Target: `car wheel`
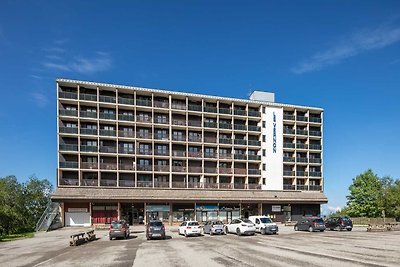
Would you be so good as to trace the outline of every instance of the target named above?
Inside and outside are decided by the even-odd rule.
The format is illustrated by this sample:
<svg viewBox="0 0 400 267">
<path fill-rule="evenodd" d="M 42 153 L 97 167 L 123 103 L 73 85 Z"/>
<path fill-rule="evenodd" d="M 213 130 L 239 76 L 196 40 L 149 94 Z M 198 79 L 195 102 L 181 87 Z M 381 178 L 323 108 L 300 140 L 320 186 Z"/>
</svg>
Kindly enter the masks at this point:
<svg viewBox="0 0 400 267">
<path fill-rule="evenodd" d="M 298 231 L 299 230 L 297 225 L 295 225 L 294 228 L 295 231 Z"/>
<path fill-rule="evenodd" d="M 310 231 L 308 232 L 313 232 L 314 228 L 313 230 L 313 227 L 310 226 L 308 230 Z"/>
<path fill-rule="evenodd" d="M 352 228 L 348 228 L 347 231 L 352 231 Z"/>
<path fill-rule="evenodd" d="M 320 230 L 320 232 L 324 232 L 324 230 Z"/>
<path fill-rule="evenodd" d="M 336 226 L 335 229 L 337 231 L 341 231 L 341 227 L 340 226 Z"/>
<path fill-rule="evenodd" d="M 236 231 L 237 235 L 240 236 L 241 234 L 240 228 L 237 228 Z"/>
<path fill-rule="evenodd" d="M 331 228 L 330 227 L 330 231 L 333 231 L 335 229 Z"/>
</svg>

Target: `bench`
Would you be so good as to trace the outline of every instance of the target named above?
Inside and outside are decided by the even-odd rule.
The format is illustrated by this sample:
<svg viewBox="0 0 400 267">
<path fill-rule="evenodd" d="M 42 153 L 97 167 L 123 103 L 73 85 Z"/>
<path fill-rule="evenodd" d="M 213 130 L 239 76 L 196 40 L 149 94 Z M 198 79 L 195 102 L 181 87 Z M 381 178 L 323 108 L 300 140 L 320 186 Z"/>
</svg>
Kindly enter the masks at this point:
<svg viewBox="0 0 400 267">
<path fill-rule="evenodd" d="M 94 230 L 90 230 L 86 232 L 82 232 L 75 234 L 71 235 L 70 238 L 71 238 L 70 243 L 69 241 L 70 246 L 76 246 L 92 241 L 96 239 L 96 234 L 95 236 Z"/>
</svg>

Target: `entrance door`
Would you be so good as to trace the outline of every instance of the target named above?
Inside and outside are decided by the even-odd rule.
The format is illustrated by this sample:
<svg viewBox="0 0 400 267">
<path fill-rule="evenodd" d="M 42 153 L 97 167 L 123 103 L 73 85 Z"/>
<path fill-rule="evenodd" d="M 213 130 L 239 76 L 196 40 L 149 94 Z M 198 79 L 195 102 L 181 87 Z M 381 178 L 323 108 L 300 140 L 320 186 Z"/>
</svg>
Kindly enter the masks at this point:
<svg viewBox="0 0 400 267">
<path fill-rule="evenodd" d="M 207 211 L 202 211 L 201 214 L 201 220 L 202 222 L 206 222 L 207 220 Z"/>
</svg>

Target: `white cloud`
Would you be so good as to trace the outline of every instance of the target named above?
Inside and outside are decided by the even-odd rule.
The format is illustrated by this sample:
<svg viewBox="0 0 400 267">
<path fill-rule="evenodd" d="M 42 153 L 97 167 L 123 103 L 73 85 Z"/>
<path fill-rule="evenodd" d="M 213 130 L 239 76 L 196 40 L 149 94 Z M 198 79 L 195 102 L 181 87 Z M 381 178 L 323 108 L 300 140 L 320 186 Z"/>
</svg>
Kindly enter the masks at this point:
<svg viewBox="0 0 400 267">
<path fill-rule="evenodd" d="M 47 97 L 44 93 L 40 92 L 33 92 L 31 95 L 32 99 L 38 107 L 42 108 L 46 106 L 47 105 L 49 101 Z"/>
<path fill-rule="evenodd" d="M 371 30 L 364 30 L 354 34 L 341 43 L 334 46 L 328 50 L 317 53 L 310 58 L 299 63 L 290 70 L 296 74 L 300 74 L 319 70 L 330 65 L 338 64 L 344 60 L 370 50 L 379 49 L 389 46 L 400 41 L 400 27 L 381 27 Z"/>
</svg>

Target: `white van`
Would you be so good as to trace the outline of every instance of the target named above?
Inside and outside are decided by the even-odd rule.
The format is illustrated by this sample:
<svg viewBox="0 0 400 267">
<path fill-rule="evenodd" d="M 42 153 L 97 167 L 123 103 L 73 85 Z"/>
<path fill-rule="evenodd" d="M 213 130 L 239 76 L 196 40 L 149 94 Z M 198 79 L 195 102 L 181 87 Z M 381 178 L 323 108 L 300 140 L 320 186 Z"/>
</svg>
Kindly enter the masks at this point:
<svg viewBox="0 0 400 267">
<path fill-rule="evenodd" d="M 263 216 L 250 216 L 249 219 L 251 221 L 255 224 L 256 228 L 256 232 L 260 232 L 262 234 L 277 234 L 278 232 L 278 228 L 277 224 L 272 221 L 269 217 Z"/>
</svg>

